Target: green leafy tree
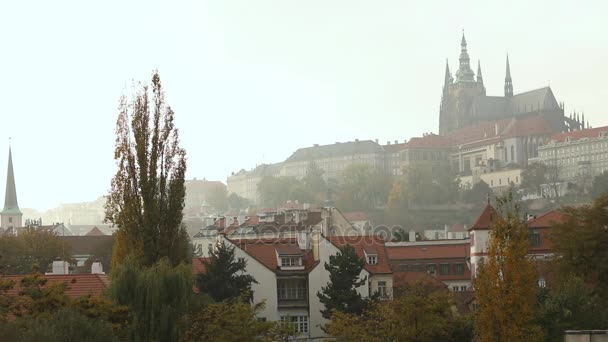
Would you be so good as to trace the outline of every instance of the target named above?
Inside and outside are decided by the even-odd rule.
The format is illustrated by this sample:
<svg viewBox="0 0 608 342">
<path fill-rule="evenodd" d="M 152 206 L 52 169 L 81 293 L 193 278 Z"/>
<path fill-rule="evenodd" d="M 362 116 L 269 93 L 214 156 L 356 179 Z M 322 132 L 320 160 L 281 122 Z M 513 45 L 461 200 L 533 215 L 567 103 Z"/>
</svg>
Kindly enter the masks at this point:
<svg viewBox="0 0 608 342">
<path fill-rule="evenodd" d="M 325 307 L 321 312 L 326 319 L 330 319 L 334 311 L 356 314 L 361 315 L 368 305 L 369 301 L 361 296 L 357 289 L 366 284 L 367 277 L 361 278 L 361 272 L 364 266 L 363 260 L 357 255 L 353 246 L 349 245 L 344 245 L 336 255 L 330 256 L 329 263 L 325 263 L 324 267 L 329 272 L 330 282 L 317 293 L 318 298 Z"/>
<path fill-rule="evenodd" d="M 228 300 L 233 300 L 244 296 L 248 296 L 249 300 L 253 300 L 251 287 L 253 283 L 257 283 L 254 277 L 246 272 L 247 263 L 245 259 L 237 260 L 235 256 L 235 247 L 227 244 L 222 240 L 209 249 L 209 259 L 203 261 L 205 268 L 205 272 L 198 275 L 197 280 L 197 284 L 200 291 L 207 294 L 217 302 Z"/>
<path fill-rule="evenodd" d="M 317 203 L 321 203 L 324 198 L 327 187 L 325 180 L 323 178 L 324 171 L 318 165 L 314 160 L 311 160 L 308 165 L 306 172 L 306 174 L 303 179 L 303 183 L 306 188 L 310 193 L 310 200 Z"/>
<path fill-rule="evenodd" d="M 227 199 L 228 205 L 231 209 L 235 210 L 239 210 L 246 209 L 249 205 L 249 201 L 245 198 L 242 197 L 235 193 L 231 193 L 228 197 Z"/>
<path fill-rule="evenodd" d="M 608 230 L 608 193 L 604 193 L 594 200 L 593 204 L 576 207 L 563 207 L 564 219 L 560 224 L 554 225 L 552 236 L 552 249 L 557 256 L 556 263 L 560 274 L 567 276 L 571 275 L 581 278 L 589 288 L 592 296 L 597 296 L 603 305 L 608 306 L 608 252 Z"/>
<path fill-rule="evenodd" d="M 343 170 L 339 184 L 337 206 L 348 211 L 363 211 L 372 210 L 385 205 L 392 185 L 390 177 L 381 174 L 372 170 L 367 164 L 359 163 L 354 163 Z"/>
<path fill-rule="evenodd" d="M 601 195 L 607 193 L 608 193 L 608 171 L 605 171 L 599 175 L 594 177 L 591 189 L 591 195 L 593 198 L 597 198 Z"/>
<path fill-rule="evenodd" d="M 133 255 L 141 265 L 151 266 L 163 258 L 168 258 L 173 265 L 188 261 L 183 251 L 188 248 L 188 238 L 182 223 L 185 193 L 184 179 L 186 168 L 186 151 L 180 147 L 178 130 L 174 124 L 174 112 L 165 102 L 163 90 L 158 72 L 152 74 L 151 100 L 148 85 L 141 85 L 136 89 L 134 98 L 129 102 L 125 96 L 121 96 L 116 129 L 116 146 L 114 155 L 118 165 L 118 169 L 112 181 L 106 204 L 106 220 L 118 226 L 114 248 L 113 261 L 114 266 L 122 263 L 129 255 Z"/>
<path fill-rule="evenodd" d="M 521 217 L 517 205 L 513 203 L 509 197 L 498 198 L 498 211 L 494 222 L 491 227 L 486 259 L 477 265 L 477 273 L 474 280 L 475 296 L 478 307 L 475 318 L 476 340 L 481 341 L 539 341 L 543 340 L 542 332 L 539 326 L 534 323 L 538 276 L 534 264 L 527 257 L 529 244 L 528 235 L 528 228 L 525 221 Z"/>
<path fill-rule="evenodd" d="M 13 323 L 18 333 L 18 337 L 10 341 L 23 342 L 31 342 L 44 341 L 53 342 L 76 341 L 107 342 L 120 341 L 114 333 L 110 324 L 102 320 L 94 320 L 82 315 L 76 311 L 67 308 L 63 308 L 51 314 L 45 314 L 32 319 L 20 319 Z"/>
<path fill-rule="evenodd" d="M 546 183 L 547 171 L 547 166 L 542 163 L 535 162 L 529 165 L 522 173 L 522 179 L 520 187 L 522 189 L 528 193 L 541 194 L 541 185 Z"/>
<path fill-rule="evenodd" d="M 166 258 L 149 267 L 143 267 L 135 260 L 129 258 L 122 264 L 114 269 L 108 295 L 118 305 L 127 306 L 131 310 L 133 319 L 132 328 L 128 336 L 129 341 L 178 341 L 183 331 L 183 327 L 180 323 L 185 315 L 191 308 L 192 287 L 193 285 L 191 267 L 185 263 L 174 267 Z"/>
<path fill-rule="evenodd" d="M 40 266 L 43 271 L 47 269 L 57 257 L 67 260 L 71 258 L 71 250 L 70 246 L 53 232 L 46 230 L 31 228 L 26 228 L 18 235 L 0 235 L 0 262 L 1 272 L 7 274 L 29 274 L 34 266 Z"/>
<path fill-rule="evenodd" d="M 608 312 L 605 307 L 589 289 L 580 278 L 568 276 L 549 288 L 544 288 L 539 291 L 538 296 L 538 306 L 536 322 L 541 326 L 545 334 L 546 341 L 562 342 L 564 338 L 562 333 L 567 330 L 588 330 L 603 329 L 608 323 Z"/>
<path fill-rule="evenodd" d="M 470 341 L 472 336 L 472 326 L 466 323 L 467 318 L 459 316 L 452 308 L 453 304 L 450 294 L 447 290 L 430 290 L 420 282 L 407 287 L 403 294 L 388 302 L 379 302 L 373 305 L 362 315 L 358 315 L 341 312 L 335 312 L 327 326 L 328 333 L 335 337 L 340 341 L 379 341 L 420 341 Z"/>
<path fill-rule="evenodd" d="M 468 190 L 465 195 L 466 201 L 470 203 L 478 204 L 485 203 L 487 199 L 493 192 L 489 185 L 482 180 L 473 185 L 472 189 Z"/>
<path fill-rule="evenodd" d="M 226 301 L 217 303 L 213 303 L 201 310 L 188 316 L 187 319 L 187 329 L 181 341 L 231 341 L 235 342 L 262 341 L 287 341 L 289 337 L 294 333 L 277 322 L 269 322 L 258 319 L 258 315 L 262 312 L 265 303 L 260 303 L 251 305 L 247 298 L 241 298 L 234 301 Z"/>
<path fill-rule="evenodd" d="M 222 212 L 227 210 L 229 205 L 228 201 L 228 197 L 227 190 L 225 186 L 213 186 L 210 190 L 207 198 L 210 206 L 217 210 Z"/>
<path fill-rule="evenodd" d="M 258 190 L 262 205 L 269 207 L 275 207 L 289 200 L 297 200 L 304 201 L 309 198 L 308 192 L 306 192 L 305 187 L 302 182 L 293 177 L 275 177 L 267 176 L 262 178 L 258 184 Z"/>
</svg>

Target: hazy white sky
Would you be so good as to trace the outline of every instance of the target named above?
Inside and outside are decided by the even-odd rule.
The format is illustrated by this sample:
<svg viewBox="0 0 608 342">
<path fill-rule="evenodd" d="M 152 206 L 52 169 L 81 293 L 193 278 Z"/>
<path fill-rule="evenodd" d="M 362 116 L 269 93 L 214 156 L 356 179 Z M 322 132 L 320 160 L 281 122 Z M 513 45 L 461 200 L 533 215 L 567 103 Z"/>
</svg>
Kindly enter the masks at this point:
<svg viewBox="0 0 608 342">
<path fill-rule="evenodd" d="M 3 195 L 9 135 L 12 143 L 20 207 L 46 209 L 62 203 L 92 200 L 106 193 L 116 166 L 113 160 L 115 118 L 119 95 L 131 91 L 132 81 L 149 81 L 152 69 L 158 68 L 188 155 L 188 176 L 225 181 L 229 173 L 261 163 L 282 161 L 299 147 L 359 139 L 402 140 L 438 130 L 438 111 L 446 57 L 453 71 L 457 67 L 461 30 L 465 30 L 473 65 L 480 58 L 487 94 L 502 95 L 506 56 L 509 52 L 515 93 L 549 85 L 568 110 L 583 110 L 593 126 L 608 125 L 607 108 L 600 103 L 608 97 L 608 30 L 606 1 L 522 1 L 518 2 L 470 1 L 329 1 L 325 0 L 159 1 L 5 1 L 0 2 L 0 191 Z"/>
</svg>

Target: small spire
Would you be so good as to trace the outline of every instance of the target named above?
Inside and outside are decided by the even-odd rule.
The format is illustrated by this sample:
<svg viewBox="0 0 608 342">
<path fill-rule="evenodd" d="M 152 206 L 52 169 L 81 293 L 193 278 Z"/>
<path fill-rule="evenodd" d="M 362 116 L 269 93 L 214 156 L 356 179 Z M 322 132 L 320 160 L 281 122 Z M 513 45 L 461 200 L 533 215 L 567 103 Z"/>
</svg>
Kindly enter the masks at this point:
<svg viewBox="0 0 608 342">
<path fill-rule="evenodd" d="M 513 88 L 510 70 L 509 58 L 507 53 L 506 62 L 506 73 L 504 89 L 505 97 L 512 97 L 513 95 Z"/>
<path fill-rule="evenodd" d="M 445 76 L 444 85 L 446 85 L 451 84 L 453 80 L 449 67 L 448 59 L 446 59 L 446 63 Z"/>
<path fill-rule="evenodd" d="M 4 209 L 2 210 L 2 214 L 7 215 L 12 214 L 16 214 L 21 215 L 18 205 L 14 173 L 13 169 L 12 154 L 10 143 L 9 144 L 9 153 L 7 174 L 6 183 L 5 198 Z"/>
<path fill-rule="evenodd" d="M 478 60 L 478 64 L 477 77 L 477 82 L 483 84 L 483 80 L 481 68 L 480 64 L 480 60 Z"/>
<path fill-rule="evenodd" d="M 462 50 L 466 51 L 467 44 L 465 36 L 464 29 L 462 31 L 461 48 Z"/>
</svg>

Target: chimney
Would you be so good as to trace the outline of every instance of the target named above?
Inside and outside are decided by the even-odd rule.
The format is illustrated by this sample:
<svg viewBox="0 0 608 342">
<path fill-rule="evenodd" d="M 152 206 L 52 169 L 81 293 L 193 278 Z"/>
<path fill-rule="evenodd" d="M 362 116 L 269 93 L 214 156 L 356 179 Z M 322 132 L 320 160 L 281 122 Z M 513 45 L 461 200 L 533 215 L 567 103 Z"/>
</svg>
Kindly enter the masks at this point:
<svg viewBox="0 0 608 342">
<path fill-rule="evenodd" d="M 395 139 L 394 144 L 398 144 L 398 140 L 396 140 Z"/>
<path fill-rule="evenodd" d="M 378 145 L 379 140 L 377 139 L 375 139 L 375 141 Z"/>
<path fill-rule="evenodd" d="M 61 258 L 57 257 L 55 261 L 53 261 L 52 266 L 52 272 L 46 274 L 53 275 L 60 275 L 69 274 L 69 267 L 68 262 L 61 260 Z"/>
<path fill-rule="evenodd" d="M 409 241 L 412 242 L 416 241 L 416 232 L 414 230 L 410 230 L 409 233 Z"/>
<path fill-rule="evenodd" d="M 103 267 L 99 259 L 96 259 L 95 262 L 92 263 L 91 268 L 91 274 L 105 274 L 105 272 L 103 272 Z"/>
<path fill-rule="evenodd" d="M 312 247 L 313 257 L 315 261 L 319 261 L 320 257 L 320 247 L 319 249 L 320 234 L 317 232 L 312 232 L 311 235 L 311 240 Z"/>
</svg>

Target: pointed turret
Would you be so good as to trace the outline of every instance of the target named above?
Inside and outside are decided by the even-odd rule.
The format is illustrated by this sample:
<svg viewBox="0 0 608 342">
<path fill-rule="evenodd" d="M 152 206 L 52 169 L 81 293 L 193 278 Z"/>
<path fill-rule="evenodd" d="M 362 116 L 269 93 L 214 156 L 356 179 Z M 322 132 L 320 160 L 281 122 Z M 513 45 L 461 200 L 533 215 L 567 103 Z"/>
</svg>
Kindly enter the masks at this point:
<svg viewBox="0 0 608 342">
<path fill-rule="evenodd" d="M 483 79 L 481 69 L 480 62 L 478 59 L 478 63 L 477 78 L 477 82 L 483 84 Z"/>
<path fill-rule="evenodd" d="M 463 33 L 461 43 L 461 53 L 459 59 L 459 68 L 456 74 L 456 82 L 474 82 L 474 73 L 470 67 L 470 59 L 467 50 L 467 45 L 464 33 L 464 30 Z"/>
<path fill-rule="evenodd" d="M 446 60 L 446 66 L 445 73 L 444 86 L 448 86 L 447 85 L 452 83 L 453 81 L 453 79 L 449 68 L 449 64 L 447 58 Z"/>
<path fill-rule="evenodd" d="M 506 75 L 505 80 L 504 91 L 505 97 L 512 97 L 513 95 L 513 88 L 510 70 L 509 59 L 507 54 L 506 65 Z"/>
<path fill-rule="evenodd" d="M 2 227 L 4 228 L 21 227 L 21 222 L 22 214 L 18 205 L 12 158 L 12 152 L 9 145 L 9 153 L 7 174 L 6 183 L 5 201 L 3 210 L 0 212 Z"/>
</svg>

